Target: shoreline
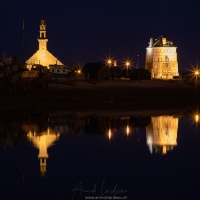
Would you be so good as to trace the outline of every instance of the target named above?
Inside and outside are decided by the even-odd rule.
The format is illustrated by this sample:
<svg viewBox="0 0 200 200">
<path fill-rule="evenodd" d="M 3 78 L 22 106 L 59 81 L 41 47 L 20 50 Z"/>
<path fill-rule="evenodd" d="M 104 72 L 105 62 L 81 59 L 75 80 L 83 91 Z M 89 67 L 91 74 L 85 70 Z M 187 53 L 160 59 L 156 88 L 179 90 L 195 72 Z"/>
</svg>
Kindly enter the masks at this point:
<svg viewBox="0 0 200 200">
<path fill-rule="evenodd" d="M 47 89 L 32 87 L 25 91 L 23 89 L 14 91 L 14 93 L 0 94 L 0 100 L 1 106 L 0 110 L 53 110 L 90 111 L 99 110 L 112 111 L 117 110 L 122 111 L 141 110 L 139 109 L 147 110 L 160 109 L 158 110 L 173 109 L 189 109 L 192 107 L 198 107 L 200 104 L 199 92 L 200 88 L 186 84 L 177 82 L 163 81 L 113 81 L 109 80 L 107 81 L 92 82 L 78 81 L 70 84 L 50 83 Z"/>
</svg>

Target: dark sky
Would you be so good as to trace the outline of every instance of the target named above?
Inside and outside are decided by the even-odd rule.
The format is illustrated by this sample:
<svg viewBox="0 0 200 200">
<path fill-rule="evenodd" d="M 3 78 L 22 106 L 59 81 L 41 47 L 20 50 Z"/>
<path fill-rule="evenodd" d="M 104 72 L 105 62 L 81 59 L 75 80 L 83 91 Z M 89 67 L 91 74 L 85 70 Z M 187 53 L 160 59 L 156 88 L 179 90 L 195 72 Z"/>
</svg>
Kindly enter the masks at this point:
<svg viewBox="0 0 200 200">
<path fill-rule="evenodd" d="M 172 42 L 177 46 L 177 50 L 179 61 L 179 69 L 181 70 L 198 65 L 200 57 L 200 23 L 198 1 L 188 2 L 171 0 L 165 1 L 138 1 L 130 0 L 119 1 L 107 0 L 95 1 L 79 0 L 69 1 L 65 0 L 49 1 L 44 0 L 42 1 L 34 0 L 23 1 L 7 0 L 1 3 L 1 9 L 0 13 L 1 21 L 0 50 L 1 56 L 5 51 L 6 55 L 20 57 L 22 54 L 22 19 L 24 19 L 25 30 L 24 33 L 24 40 L 25 60 L 34 54 L 38 48 L 39 24 L 42 19 L 46 21 L 47 26 L 48 50 L 62 62 L 66 65 L 70 66 L 74 63 L 79 63 L 83 65 L 87 62 L 96 62 L 103 61 L 109 56 L 115 58 L 119 64 L 127 58 L 131 59 L 136 62 L 139 57 L 139 67 L 144 67 L 146 49 L 150 38 L 157 38 L 162 35 Z"/>
</svg>

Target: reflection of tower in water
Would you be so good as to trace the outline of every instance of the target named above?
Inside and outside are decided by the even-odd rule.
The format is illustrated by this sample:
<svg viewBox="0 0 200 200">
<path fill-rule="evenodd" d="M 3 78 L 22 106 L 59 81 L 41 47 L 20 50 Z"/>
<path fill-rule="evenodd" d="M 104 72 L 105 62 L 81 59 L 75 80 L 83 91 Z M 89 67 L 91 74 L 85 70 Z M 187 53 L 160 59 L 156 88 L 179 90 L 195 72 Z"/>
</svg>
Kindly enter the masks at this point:
<svg viewBox="0 0 200 200">
<path fill-rule="evenodd" d="M 40 133 L 36 133 L 35 131 L 29 130 L 27 136 L 29 140 L 33 143 L 35 147 L 39 149 L 39 153 L 38 157 L 40 160 L 40 171 L 42 175 L 45 175 L 46 171 L 46 165 L 47 165 L 46 161 L 48 157 L 48 154 L 47 149 L 53 145 L 55 141 L 59 139 L 60 134 L 51 130 L 52 129 L 48 128 L 46 129 L 48 130 Z"/>
<path fill-rule="evenodd" d="M 177 118 L 173 116 L 158 116 L 156 117 L 151 117 L 151 122 L 146 128 L 146 132 L 147 144 L 149 147 L 151 153 L 153 153 L 153 148 L 155 148 L 155 151 L 158 152 L 161 150 L 162 154 L 166 154 L 168 150 L 173 149 L 173 147 L 177 145 L 177 140 L 178 122 L 178 118 Z"/>
</svg>

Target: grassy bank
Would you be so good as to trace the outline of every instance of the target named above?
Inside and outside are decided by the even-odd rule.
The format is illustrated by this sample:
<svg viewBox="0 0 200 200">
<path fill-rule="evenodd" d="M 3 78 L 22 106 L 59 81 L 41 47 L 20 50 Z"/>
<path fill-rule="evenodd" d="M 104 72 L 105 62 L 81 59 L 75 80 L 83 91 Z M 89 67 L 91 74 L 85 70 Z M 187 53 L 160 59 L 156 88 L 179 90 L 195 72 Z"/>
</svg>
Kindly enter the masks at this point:
<svg viewBox="0 0 200 200">
<path fill-rule="evenodd" d="M 127 81 L 117 80 L 113 81 L 109 80 L 108 81 L 90 82 L 81 81 L 62 84 L 63 83 L 50 83 L 47 89 L 39 88 L 30 88 L 27 90 L 19 89 L 11 93 L 5 93 L 0 95 L 1 110 L 26 109 L 34 110 L 35 109 L 41 110 L 46 109 L 57 110 L 81 110 L 85 111 L 92 110 L 117 110 L 156 109 L 184 109 L 199 105 L 200 102 L 199 97 L 199 92 L 200 88 L 193 85 L 189 85 L 179 81 L 163 81 L 159 80 L 149 81 Z"/>
</svg>

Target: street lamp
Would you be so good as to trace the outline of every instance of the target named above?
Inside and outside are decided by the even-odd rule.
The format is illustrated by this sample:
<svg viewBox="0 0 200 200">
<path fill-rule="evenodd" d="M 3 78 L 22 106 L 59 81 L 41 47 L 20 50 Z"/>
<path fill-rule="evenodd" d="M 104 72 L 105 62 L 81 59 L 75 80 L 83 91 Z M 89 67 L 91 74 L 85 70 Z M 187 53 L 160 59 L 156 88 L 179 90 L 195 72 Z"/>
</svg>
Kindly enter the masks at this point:
<svg viewBox="0 0 200 200">
<path fill-rule="evenodd" d="M 112 60 L 110 59 L 109 60 L 108 58 L 107 63 L 110 67 L 112 63 Z"/>
<path fill-rule="evenodd" d="M 125 64 L 128 70 L 128 67 L 129 69 L 130 64 L 129 60 L 128 62 L 127 60 Z"/>
<path fill-rule="evenodd" d="M 114 81 L 114 73 L 113 64 L 113 60 L 109 58 L 108 57 L 107 64 L 109 67 L 109 74 L 111 75 L 109 75 Z"/>
<path fill-rule="evenodd" d="M 197 70 L 196 69 L 195 74 L 197 80 L 198 74 L 199 76 L 199 71 Z"/>
<path fill-rule="evenodd" d="M 77 74 L 81 74 L 81 70 L 79 68 L 77 71 Z"/>
<path fill-rule="evenodd" d="M 126 73 L 127 78 L 128 76 L 128 72 L 130 65 L 131 67 L 131 62 L 127 60 L 126 62 L 125 60 Z"/>
</svg>

